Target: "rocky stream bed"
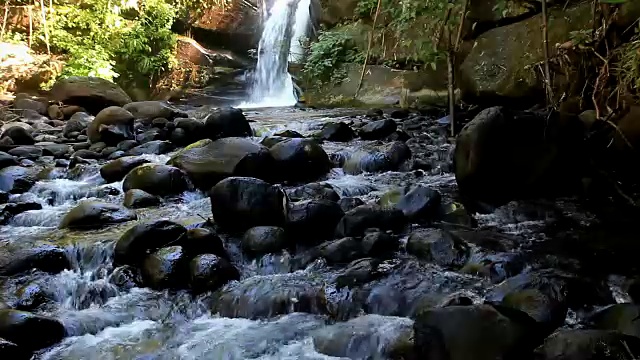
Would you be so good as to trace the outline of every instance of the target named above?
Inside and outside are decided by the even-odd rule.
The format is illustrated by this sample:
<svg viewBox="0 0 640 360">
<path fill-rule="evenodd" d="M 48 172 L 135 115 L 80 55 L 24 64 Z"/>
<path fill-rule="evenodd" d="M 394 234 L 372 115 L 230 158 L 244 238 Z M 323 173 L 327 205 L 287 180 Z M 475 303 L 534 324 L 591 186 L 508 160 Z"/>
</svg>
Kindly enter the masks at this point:
<svg viewBox="0 0 640 360">
<path fill-rule="evenodd" d="M 18 97 L 12 107 L 15 118 L 4 120 L 0 157 L 0 297 L 0 359 L 8 359 L 414 359 L 631 359 L 640 354 L 638 289 L 626 266 L 635 255 L 626 247 L 606 247 L 622 237 L 602 230 L 600 221 L 575 199 L 509 203 L 488 214 L 469 214 L 459 202 L 452 164 L 454 146 L 447 140 L 447 125 L 430 112 L 287 109 L 217 110 L 207 106 L 172 105 L 156 102 L 120 103 L 115 94 L 100 98 L 69 95 L 70 106 L 49 106 L 28 97 Z"/>
</svg>

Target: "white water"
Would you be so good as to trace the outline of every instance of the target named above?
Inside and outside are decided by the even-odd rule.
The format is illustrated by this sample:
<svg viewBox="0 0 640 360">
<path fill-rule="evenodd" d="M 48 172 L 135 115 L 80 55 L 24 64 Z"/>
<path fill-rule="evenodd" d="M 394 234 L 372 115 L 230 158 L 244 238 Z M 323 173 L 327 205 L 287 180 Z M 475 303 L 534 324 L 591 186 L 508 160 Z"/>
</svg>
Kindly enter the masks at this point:
<svg viewBox="0 0 640 360">
<path fill-rule="evenodd" d="M 258 51 L 258 59 L 253 81 L 249 94 L 249 101 L 237 106 L 241 108 L 283 107 L 295 105 L 297 101 L 292 78 L 288 71 L 288 61 L 299 61 L 302 55 L 302 44 L 310 19 L 310 0 L 275 0 L 269 12 L 260 41 Z"/>
</svg>

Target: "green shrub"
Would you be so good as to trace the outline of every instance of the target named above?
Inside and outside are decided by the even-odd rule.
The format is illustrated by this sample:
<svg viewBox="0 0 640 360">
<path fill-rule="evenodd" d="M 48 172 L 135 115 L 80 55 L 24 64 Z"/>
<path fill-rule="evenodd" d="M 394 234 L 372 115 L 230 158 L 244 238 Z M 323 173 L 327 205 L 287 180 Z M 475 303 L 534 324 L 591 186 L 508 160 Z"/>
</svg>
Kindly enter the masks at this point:
<svg viewBox="0 0 640 360">
<path fill-rule="evenodd" d="M 353 43 L 348 33 L 344 32 L 336 32 L 324 31 L 319 33 L 318 39 L 308 47 L 305 64 L 303 70 L 304 79 L 309 85 L 320 86 L 339 83 L 345 79 L 347 75 L 344 65 L 347 63 L 361 63 L 364 59 L 364 55 Z"/>
</svg>

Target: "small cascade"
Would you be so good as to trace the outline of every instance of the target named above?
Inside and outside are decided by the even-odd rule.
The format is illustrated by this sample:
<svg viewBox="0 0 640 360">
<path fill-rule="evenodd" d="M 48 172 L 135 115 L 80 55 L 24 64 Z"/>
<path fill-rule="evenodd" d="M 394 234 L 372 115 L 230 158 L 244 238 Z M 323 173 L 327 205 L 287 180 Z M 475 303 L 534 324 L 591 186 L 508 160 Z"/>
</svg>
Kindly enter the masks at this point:
<svg viewBox="0 0 640 360">
<path fill-rule="evenodd" d="M 307 33 L 310 19 L 310 0 L 275 0 L 266 18 L 258 50 L 258 59 L 249 94 L 249 102 L 238 105 L 242 108 L 279 107 L 294 106 L 297 101 L 292 78 L 288 71 L 288 62 L 300 61 L 302 54 L 302 42 Z"/>
</svg>

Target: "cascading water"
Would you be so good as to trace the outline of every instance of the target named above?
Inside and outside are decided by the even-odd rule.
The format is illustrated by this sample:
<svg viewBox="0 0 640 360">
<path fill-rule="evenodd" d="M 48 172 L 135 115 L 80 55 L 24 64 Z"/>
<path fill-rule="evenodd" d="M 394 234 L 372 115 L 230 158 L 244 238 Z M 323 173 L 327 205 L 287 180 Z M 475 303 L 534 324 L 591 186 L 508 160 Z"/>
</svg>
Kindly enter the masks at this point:
<svg viewBox="0 0 640 360">
<path fill-rule="evenodd" d="M 258 60 L 249 94 L 249 101 L 238 106 L 242 108 L 269 107 L 282 107 L 295 105 L 297 101 L 292 78 L 288 71 L 288 61 L 299 61 L 302 54 L 301 41 L 305 37 L 310 19 L 310 0 L 275 0 L 270 10 L 265 23 L 258 50 Z"/>
</svg>

